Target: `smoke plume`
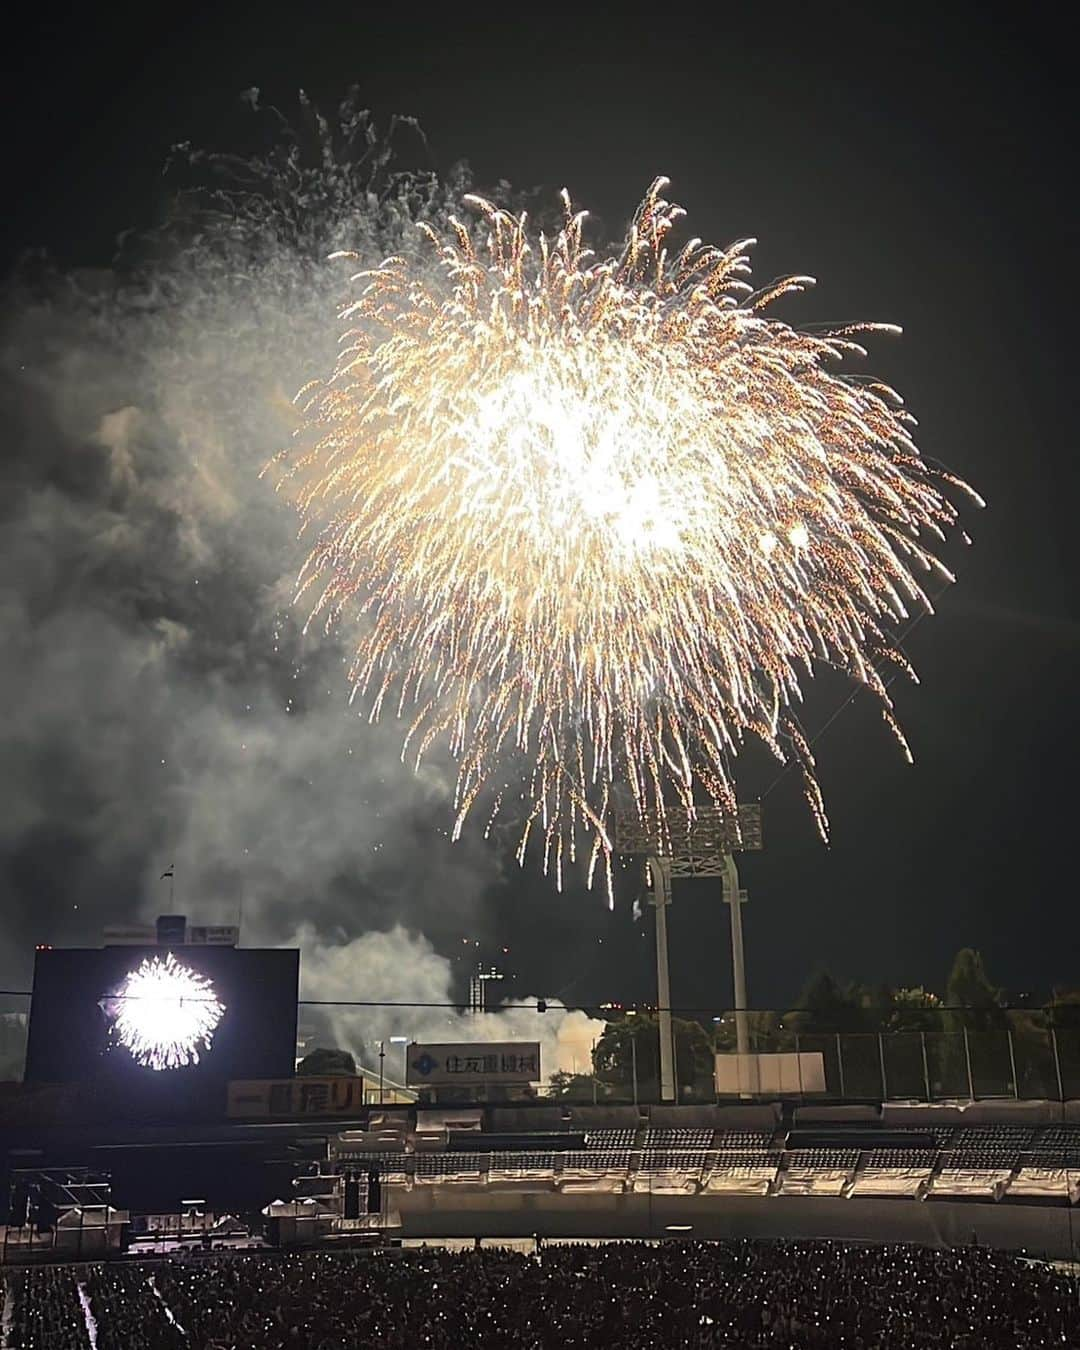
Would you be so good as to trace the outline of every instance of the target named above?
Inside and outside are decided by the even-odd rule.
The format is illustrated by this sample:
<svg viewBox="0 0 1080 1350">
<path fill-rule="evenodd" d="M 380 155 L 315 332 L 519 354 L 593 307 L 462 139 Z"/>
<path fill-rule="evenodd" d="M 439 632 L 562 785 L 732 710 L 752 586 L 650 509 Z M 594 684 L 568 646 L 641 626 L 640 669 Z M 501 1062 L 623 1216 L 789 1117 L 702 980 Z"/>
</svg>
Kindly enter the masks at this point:
<svg viewBox="0 0 1080 1350">
<path fill-rule="evenodd" d="M 31 258 L 8 283 L 0 356 L 4 451 L 0 470 L 0 621 L 3 631 L 0 817 L 0 972 L 8 988 L 27 987 L 34 943 L 97 944 L 104 925 L 176 909 L 201 922 L 242 922 L 244 944 L 301 943 L 306 995 L 447 1002 L 461 993 L 445 951 L 464 934 L 485 935 L 485 894 L 501 879 L 502 856 L 474 832 L 450 844 L 452 770 L 435 755 L 417 775 L 400 763 L 401 726 L 365 724 L 345 707 L 344 646 L 320 634 L 304 637 L 291 602 L 300 557 L 293 516 L 259 471 L 291 433 L 293 392 L 332 365 L 334 324 L 327 322 L 355 264 L 327 262 L 334 249 L 350 248 L 374 260 L 412 245 L 417 219 L 444 219 L 466 182 L 398 168 L 402 150 L 423 161 L 424 142 L 413 124 L 398 121 L 381 136 L 352 99 L 325 121 L 302 99 L 299 129 L 260 105 L 254 90 L 246 102 L 255 148 L 230 157 L 178 148 L 166 174 L 175 189 L 169 218 L 152 234 L 124 239 L 112 267 L 69 275 Z M 543 1035 L 553 1068 L 558 1017 L 505 1013 L 496 1034 Z M 368 1011 L 333 1018 L 329 1029 L 358 1049 L 384 1033 Z M 445 1020 L 418 1012 L 384 1034 L 433 1034 Z M 476 1020 L 453 1025 L 455 1037 L 486 1034 Z M 173 864 L 175 896 L 159 877 Z"/>
</svg>

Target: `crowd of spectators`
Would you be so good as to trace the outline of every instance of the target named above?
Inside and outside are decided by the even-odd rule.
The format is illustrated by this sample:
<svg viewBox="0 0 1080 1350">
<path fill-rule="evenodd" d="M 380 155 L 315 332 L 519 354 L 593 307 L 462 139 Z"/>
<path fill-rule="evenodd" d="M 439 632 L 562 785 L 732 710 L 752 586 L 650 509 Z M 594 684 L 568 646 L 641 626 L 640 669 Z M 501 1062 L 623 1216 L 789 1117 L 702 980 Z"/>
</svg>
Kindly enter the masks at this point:
<svg viewBox="0 0 1080 1350">
<path fill-rule="evenodd" d="M 17 1284 L 10 1343 L 21 1350 L 85 1350 L 95 1342 L 99 1350 L 348 1350 L 359 1346 L 397 1350 L 462 1350 L 466 1347 L 661 1350 L 675 1346 L 714 1350 L 834 1350 L 981 1350 L 1080 1347 L 1076 1281 L 1045 1265 L 977 1247 L 944 1251 L 901 1245 L 869 1246 L 822 1242 L 627 1243 L 547 1246 L 535 1257 L 498 1249 L 453 1252 L 437 1249 L 383 1253 L 312 1252 L 31 1270 Z"/>
<path fill-rule="evenodd" d="M 8 1332 L 9 1344 L 22 1350 L 86 1350 L 88 1343 L 85 1313 L 81 1304 L 74 1270 L 70 1267 L 46 1266 L 11 1274 L 9 1279 L 15 1293 Z"/>
</svg>

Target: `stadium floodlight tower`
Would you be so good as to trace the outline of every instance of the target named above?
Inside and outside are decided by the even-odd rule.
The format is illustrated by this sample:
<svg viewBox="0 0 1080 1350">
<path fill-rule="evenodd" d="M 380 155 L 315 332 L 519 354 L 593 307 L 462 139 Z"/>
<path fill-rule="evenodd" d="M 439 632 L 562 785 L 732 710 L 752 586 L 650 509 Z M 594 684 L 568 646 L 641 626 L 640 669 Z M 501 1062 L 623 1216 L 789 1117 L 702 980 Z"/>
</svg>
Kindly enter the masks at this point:
<svg viewBox="0 0 1080 1350">
<path fill-rule="evenodd" d="M 653 811 L 642 816 L 636 809 L 618 810 L 615 821 L 615 852 L 647 858 L 656 920 L 657 973 L 660 1050 L 661 1101 L 675 1101 L 675 1071 L 667 939 L 666 909 L 671 900 L 672 878 L 721 876 L 724 902 L 730 905 L 737 1048 L 739 1055 L 749 1054 L 746 988 L 741 909 L 747 895 L 740 887 L 734 853 L 762 849 L 761 811 L 759 803 L 739 804 L 736 815 L 714 806 L 697 807 L 692 820 L 677 812 L 662 817 Z"/>
</svg>

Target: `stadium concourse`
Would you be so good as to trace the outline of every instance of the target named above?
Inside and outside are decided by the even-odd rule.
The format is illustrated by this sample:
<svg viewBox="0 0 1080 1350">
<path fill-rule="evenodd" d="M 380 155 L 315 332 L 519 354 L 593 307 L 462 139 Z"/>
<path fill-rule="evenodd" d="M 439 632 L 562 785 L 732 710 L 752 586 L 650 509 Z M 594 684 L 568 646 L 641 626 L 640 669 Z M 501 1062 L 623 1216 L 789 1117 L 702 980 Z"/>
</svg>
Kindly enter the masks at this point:
<svg viewBox="0 0 1080 1350">
<path fill-rule="evenodd" d="M 888 1350 L 1080 1347 L 1075 1282 L 1051 1267 L 980 1248 L 942 1252 L 910 1246 L 737 1242 L 703 1243 L 547 1244 L 531 1255 L 496 1249 L 354 1254 L 300 1253 L 137 1264 L 33 1269 L 11 1278 L 8 1344 L 21 1350 L 290 1350 L 345 1350 L 354 1347 L 506 1347 L 590 1347 L 683 1347 Z"/>
</svg>

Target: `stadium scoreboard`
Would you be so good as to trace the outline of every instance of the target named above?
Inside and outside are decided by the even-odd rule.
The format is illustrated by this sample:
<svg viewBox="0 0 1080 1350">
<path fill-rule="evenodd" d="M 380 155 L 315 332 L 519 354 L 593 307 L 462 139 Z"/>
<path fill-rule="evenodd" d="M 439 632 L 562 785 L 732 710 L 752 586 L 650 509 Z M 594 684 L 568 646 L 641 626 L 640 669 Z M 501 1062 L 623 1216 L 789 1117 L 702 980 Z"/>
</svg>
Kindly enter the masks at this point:
<svg viewBox="0 0 1080 1350">
<path fill-rule="evenodd" d="M 146 1088 L 163 1096 L 202 1082 L 288 1077 L 295 1067 L 300 952 L 286 949 L 242 949 L 209 943 L 158 944 L 118 945 L 95 949 L 40 949 L 36 954 L 25 1076 L 27 1082 L 108 1082 L 121 1093 Z"/>
</svg>

